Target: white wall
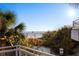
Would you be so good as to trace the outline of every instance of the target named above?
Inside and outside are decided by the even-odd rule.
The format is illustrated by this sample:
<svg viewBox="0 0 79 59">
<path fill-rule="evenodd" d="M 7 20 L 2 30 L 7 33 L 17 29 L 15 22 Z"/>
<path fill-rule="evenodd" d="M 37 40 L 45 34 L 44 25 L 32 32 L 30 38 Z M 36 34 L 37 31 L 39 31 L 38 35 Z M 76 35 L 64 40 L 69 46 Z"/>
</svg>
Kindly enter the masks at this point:
<svg viewBox="0 0 79 59">
<path fill-rule="evenodd" d="M 71 32 L 71 39 L 78 41 L 79 41 L 79 33 L 78 35 L 79 30 L 77 29 L 72 29 Z"/>
</svg>

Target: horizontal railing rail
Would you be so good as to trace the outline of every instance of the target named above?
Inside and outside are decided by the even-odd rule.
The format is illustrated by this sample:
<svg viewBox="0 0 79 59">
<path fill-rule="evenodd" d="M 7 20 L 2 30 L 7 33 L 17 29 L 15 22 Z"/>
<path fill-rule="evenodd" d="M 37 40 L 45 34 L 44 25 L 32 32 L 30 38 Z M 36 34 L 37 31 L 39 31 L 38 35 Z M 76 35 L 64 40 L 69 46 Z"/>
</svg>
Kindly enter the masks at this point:
<svg viewBox="0 0 79 59">
<path fill-rule="evenodd" d="M 23 49 L 24 49 L 37 55 L 43 55 L 41 56 L 45 55 L 50 56 L 55 56 L 52 54 L 48 53 L 37 50 L 30 48 L 23 46 L 19 45 L 20 48 Z"/>
<path fill-rule="evenodd" d="M 25 52 L 23 53 L 30 54 L 31 56 L 35 56 L 35 54 L 30 52 L 23 49 L 20 49 L 20 51 Z"/>
<path fill-rule="evenodd" d="M 12 46 L 0 47 L 0 49 L 5 49 L 12 48 L 16 48 L 17 44 L 16 46 Z"/>
<path fill-rule="evenodd" d="M 16 46 L 12 46 L 0 47 L 0 55 L 2 53 L 6 53 L 15 51 L 15 55 L 18 56 L 27 56 L 25 55 L 32 56 L 39 56 L 37 55 L 42 56 L 55 56 L 55 55 L 48 53 L 37 50 L 24 46 L 20 45 L 14 45 Z"/>
<path fill-rule="evenodd" d="M 11 50 L 6 50 L 0 51 L 0 53 L 3 53 L 15 51 L 18 49 L 9 49 Z"/>
</svg>

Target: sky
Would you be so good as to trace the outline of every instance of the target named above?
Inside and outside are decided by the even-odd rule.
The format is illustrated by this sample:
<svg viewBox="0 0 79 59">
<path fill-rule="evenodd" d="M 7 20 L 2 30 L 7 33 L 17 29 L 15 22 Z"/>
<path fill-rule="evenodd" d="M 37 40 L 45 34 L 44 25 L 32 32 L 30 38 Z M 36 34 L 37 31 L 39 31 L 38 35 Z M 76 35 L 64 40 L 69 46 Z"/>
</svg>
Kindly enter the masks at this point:
<svg viewBox="0 0 79 59">
<path fill-rule="evenodd" d="M 26 31 L 50 31 L 55 30 L 64 26 L 65 25 L 72 25 L 72 21 L 73 21 L 79 18 L 78 15 L 79 17 L 79 13 L 78 9 L 73 8 L 73 7 L 68 4 L 60 3 L 46 3 L 48 4 L 44 3 L 0 3 L 0 9 L 5 10 L 9 10 L 15 13 L 16 15 L 16 24 L 18 24 L 22 22 L 24 23 L 26 27 L 25 30 Z M 74 10 L 74 13 L 76 15 L 73 15 L 73 12 L 70 11 Z"/>
</svg>

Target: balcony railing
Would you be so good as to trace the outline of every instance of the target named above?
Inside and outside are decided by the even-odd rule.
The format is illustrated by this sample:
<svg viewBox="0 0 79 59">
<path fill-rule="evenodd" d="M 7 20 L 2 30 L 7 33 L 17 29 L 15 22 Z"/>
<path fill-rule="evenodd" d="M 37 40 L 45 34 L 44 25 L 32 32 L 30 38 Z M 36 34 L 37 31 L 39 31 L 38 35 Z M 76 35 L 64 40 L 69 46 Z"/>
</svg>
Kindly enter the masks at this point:
<svg viewBox="0 0 79 59">
<path fill-rule="evenodd" d="M 17 46 L 12 46 L 0 47 L 0 56 L 53 56 L 55 55 L 51 54 L 45 52 L 39 51 L 31 48 L 25 47 L 27 46 L 15 45 Z"/>
<path fill-rule="evenodd" d="M 74 21 L 73 22 L 73 28 L 71 29 L 79 29 L 79 19 L 78 19 Z"/>
</svg>

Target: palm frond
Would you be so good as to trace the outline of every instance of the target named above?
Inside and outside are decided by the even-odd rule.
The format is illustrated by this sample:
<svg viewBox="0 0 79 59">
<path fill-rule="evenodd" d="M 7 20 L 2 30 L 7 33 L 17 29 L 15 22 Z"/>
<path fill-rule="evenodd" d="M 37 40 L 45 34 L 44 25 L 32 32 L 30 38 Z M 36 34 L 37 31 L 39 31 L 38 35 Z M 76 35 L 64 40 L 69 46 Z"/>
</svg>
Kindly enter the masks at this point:
<svg viewBox="0 0 79 59">
<path fill-rule="evenodd" d="M 15 23 L 16 19 L 16 15 L 12 12 L 8 11 L 9 12 L 5 12 L 4 16 L 7 26 L 13 25 Z"/>
<path fill-rule="evenodd" d="M 25 26 L 24 23 L 21 23 L 15 27 L 16 32 L 17 31 L 20 31 L 24 30 Z"/>
</svg>

